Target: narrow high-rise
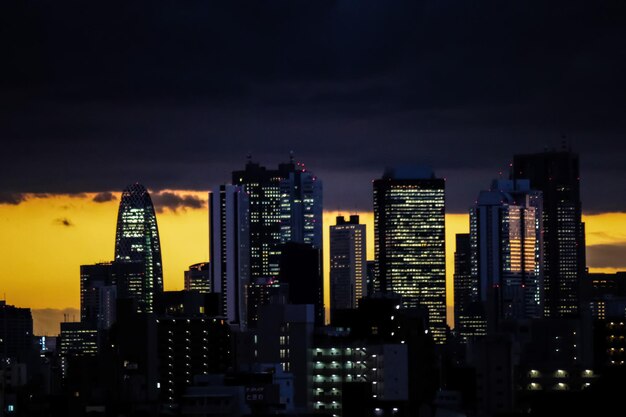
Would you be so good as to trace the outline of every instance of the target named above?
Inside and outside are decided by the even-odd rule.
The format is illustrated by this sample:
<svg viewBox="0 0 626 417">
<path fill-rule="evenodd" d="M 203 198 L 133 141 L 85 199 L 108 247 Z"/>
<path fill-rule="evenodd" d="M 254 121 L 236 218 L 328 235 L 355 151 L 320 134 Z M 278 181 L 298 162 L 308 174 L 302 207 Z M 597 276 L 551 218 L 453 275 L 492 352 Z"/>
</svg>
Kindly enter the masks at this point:
<svg viewBox="0 0 626 417">
<path fill-rule="evenodd" d="M 580 195 L 579 158 L 577 154 L 568 149 L 562 149 L 524 155 L 514 155 L 512 178 L 516 179 L 528 179 L 532 188 L 543 192 L 543 256 L 545 296 L 544 311 L 546 317 L 571 317 L 579 315 L 581 283 L 585 274 L 585 237 L 584 224 L 581 220 L 582 213 Z"/>
<path fill-rule="evenodd" d="M 249 216 L 250 212 L 248 195 L 240 186 L 228 185 L 222 185 L 209 195 L 210 247 L 210 263 L 212 282 L 212 292 L 221 293 L 223 314 L 230 322 L 239 324 L 245 328 L 247 319 L 246 298 L 245 290 L 250 280 L 250 275 Z"/>
<path fill-rule="evenodd" d="M 386 170 L 382 178 L 374 181 L 375 251 L 377 260 L 375 291 L 396 293 L 402 296 L 402 304 L 406 307 L 416 307 L 421 306 L 428 309 L 429 328 L 436 343 L 444 343 L 446 336 L 445 236 L 445 179 L 436 178 L 432 169 L 424 167 L 401 167 Z"/>
<path fill-rule="evenodd" d="M 135 183 L 129 186 L 123 191 L 119 207 L 117 223 L 115 250 L 115 263 L 143 264 L 143 276 L 141 282 L 128 286 L 127 290 L 129 295 L 137 301 L 138 312 L 153 312 L 156 296 L 163 291 L 163 273 L 159 235 L 155 211 L 149 193 L 143 185 Z"/>
<path fill-rule="evenodd" d="M 454 316 L 455 330 L 462 342 L 466 342 L 476 337 L 484 336 L 486 333 L 486 322 L 484 312 L 484 306 L 480 298 L 478 277 L 472 274 L 471 260 L 472 256 L 470 240 L 470 234 L 456 234 L 456 243 L 454 257 Z"/>
<path fill-rule="evenodd" d="M 117 282 L 118 278 L 122 283 L 127 274 L 123 274 L 126 264 L 102 263 L 91 265 L 80 265 L 80 285 L 81 297 L 80 301 L 81 313 L 81 322 L 93 329 L 109 329 L 115 321 L 116 317 Z"/>
<path fill-rule="evenodd" d="M 511 320 L 541 318 L 543 314 L 542 224 L 541 219 L 542 201 L 541 192 L 531 189 L 528 180 L 497 180 L 493 182 L 490 190 L 481 191 L 474 207 L 470 211 L 471 280 L 478 290 L 478 299 L 483 303 L 488 330 L 497 330 L 499 323 L 505 320 Z"/>
<path fill-rule="evenodd" d="M 367 295 L 366 232 L 366 226 L 359 223 L 359 215 L 351 215 L 347 221 L 343 216 L 337 216 L 336 225 L 330 227 L 330 299 L 331 317 L 334 310 L 339 309 L 352 309 L 357 308 L 358 302 L 361 298 Z"/>
</svg>

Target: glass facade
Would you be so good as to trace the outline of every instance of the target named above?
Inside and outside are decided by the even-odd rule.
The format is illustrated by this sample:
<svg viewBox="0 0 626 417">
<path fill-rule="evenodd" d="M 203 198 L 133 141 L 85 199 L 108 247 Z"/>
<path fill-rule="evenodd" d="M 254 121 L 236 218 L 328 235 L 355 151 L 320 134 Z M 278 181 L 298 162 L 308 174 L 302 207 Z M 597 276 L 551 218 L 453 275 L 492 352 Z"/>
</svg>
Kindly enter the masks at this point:
<svg viewBox="0 0 626 417">
<path fill-rule="evenodd" d="M 542 214 L 543 232 L 543 258 L 545 297 L 545 305 L 544 312 L 546 317 L 570 317 L 578 315 L 580 302 L 581 282 L 585 274 L 585 247 L 584 224 L 581 220 L 580 184 L 578 155 L 566 149 L 534 154 L 514 156 L 513 177 L 529 179 L 532 188 L 543 192 L 543 210 Z"/>
<path fill-rule="evenodd" d="M 278 278 L 280 266 L 281 245 L 288 242 L 306 243 L 321 249 L 322 243 L 322 182 L 302 164 L 293 162 L 281 164 L 275 171 L 249 161 L 244 170 L 232 172 L 232 183 L 242 187 L 247 194 L 250 202 L 249 208 L 250 214 L 250 278 L 267 277 Z"/>
<path fill-rule="evenodd" d="M 471 270 L 472 280 L 479 289 L 479 301 L 485 304 L 485 318 L 490 324 L 496 325 L 500 320 L 509 319 L 541 318 L 543 314 L 543 298 L 542 294 L 543 270 L 541 265 L 542 253 L 542 245 L 541 215 L 542 201 L 541 192 L 531 190 L 528 180 L 504 181 L 494 181 L 490 190 L 481 192 L 475 205 L 470 211 L 470 230 Z"/>
<path fill-rule="evenodd" d="M 375 291 L 396 293 L 402 296 L 404 307 L 425 307 L 428 311 L 429 327 L 437 343 L 444 343 L 446 335 L 445 241 L 445 180 L 435 178 L 431 171 L 428 176 L 419 171 L 411 179 L 411 172 L 401 175 L 389 170 L 381 179 L 374 181 L 375 249 L 377 263 L 375 287 Z"/>
<path fill-rule="evenodd" d="M 143 185 L 137 184 L 132 184 L 123 191 L 118 212 L 115 251 L 115 263 L 143 263 L 143 276 L 128 281 L 127 291 L 129 295 L 136 299 L 138 303 L 138 312 L 153 312 L 156 293 L 163 292 L 163 278 L 160 242 L 155 211 L 149 193 Z"/>
</svg>

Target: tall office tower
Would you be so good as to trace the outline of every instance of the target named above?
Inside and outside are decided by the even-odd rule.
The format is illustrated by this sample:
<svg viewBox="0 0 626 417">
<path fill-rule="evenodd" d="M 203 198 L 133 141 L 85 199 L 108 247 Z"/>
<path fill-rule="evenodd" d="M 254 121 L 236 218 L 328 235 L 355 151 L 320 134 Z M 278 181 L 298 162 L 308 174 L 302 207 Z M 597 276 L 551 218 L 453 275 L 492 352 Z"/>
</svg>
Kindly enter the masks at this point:
<svg viewBox="0 0 626 417">
<path fill-rule="evenodd" d="M 223 314 L 230 322 L 239 324 L 245 328 L 247 319 L 245 290 L 250 280 L 250 247 L 249 243 L 250 235 L 249 231 L 250 223 L 249 217 L 250 213 L 248 196 L 241 186 L 223 185 L 209 194 L 210 218 L 210 261 L 211 273 L 214 286 L 213 292 L 221 293 L 222 297 Z"/>
<path fill-rule="evenodd" d="M 585 239 L 584 224 L 581 220 L 581 208 L 579 178 L 579 156 L 570 150 L 553 151 L 534 154 L 515 155 L 513 165 L 513 179 L 529 179 L 532 188 L 543 192 L 543 232 L 545 305 L 545 316 L 550 317 L 565 317 L 578 315 L 580 300 L 580 285 L 585 273 Z"/>
<path fill-rule="evenodd" d="M 330 227 L 330 301 L 331 315 L 334 309 L 356 309 L 359 299 L 367 295 L 366 235 L 366 226 L 359 223 L 359 215 L 351 215 L 348 221 L 342 216 L 337 216 L 336 225 Z"/>
<path fill-rule="evenodd" d="M 322 183 L 312 172 L 308 171 L 302 163 L 296 165 L 291 162 L 288 166 L 288 171 L 285 176 L 280 182 L 281 199 L 280 204 L 281 232 L 281 244 L 291 242 L 308 244 L 321 250 L 323 229 L 322 228 Z"/>
<path fill-rule="evenodd" d="M 423 167 L 402 167 L 386 170 L 382 178 L 373 182 L 374 199 L 376 272 L 375 291 L 394 292 L 402 296 L 404 307 L 424 306 L 429 311 L 429 326 L 437 343 L 444 343 L 446 334 L 445 240 L 445 181 L 435 177 L 431 169 Z"/>
<path fill-rule="evenodd" d="M 473 338 L 486 335 L 486 323 L 484 313 L 484 306 L 480 299 L 479 284 L 477 276 L 472 275 L 471 264 L 471 255 L 470 234 L 456 234 L 456 248 L 454 256 L 454 299 L 455 329 L 460 338 L 464 343 Z"/>
<path fill-rule="evenodd" d="M 93 329 L 108 329 L 115 322 L 116 316 L 116 308 L 117 290 L 116 281 L 117 275 L 114 271 L 115 267 L 113 263 L 101 263 L 92 265 L 80 265 L 81 317 L 81 322 L 89 326 Z M 125 264 L 120 264 L 122 270 Z"/>
<path fill-rule="evenodd" d="M 212 287 L 210 269 L 210 262 L 203 262 L 191 265 L 188 270 L 184 272 L 184 289 L 187 291 L 197 290 L 201 293 L 212 293 Z"/>
<path fill-rule="evenodd" d="M 152 312 L 155 296 L 163 291 L 163 279 L 161 253 L 158 229 L 155 212 L 149 193 L 143 185 L 135 183 L 129 186 L 123 191 L 118 212 L 115 251 L 115 262 L 122 263 L 142 263 L 144 270 L 143 281 L 138 289 L 133 286 L 131 295 L 138 301 L 138 310 L 145 312 Z"/>
<path fill-rule="evenodd" d="M 21 361 L 26 359 L 34 346 L 33 322 L 30 308 L 19 308 L 11 305 L 7 305 L 5 300 L 0 300 L 0 360 L 5 359 L 15 359 Z"/>
<path fill-rule="evenodd" d="M 481 191 L 476 204 L 470 211 L 470 243 L 472 254 L 472 278 L 478 285 L 479 298 L 485 304 L 487 325 L 489 330 L 503 320 L 514 319 L 542 318 L 543 314 L 542 291 L 543 284 L 541 211 L 542 203 L 541 192 L 530 189 L 529 180 L 496 180 L 489 191 Z"/>
<path fill-rule="evenodd" d="M 264 277 L 278 277 L 281 245 L 288 242 L 307 243 L 321 249 L 322 241 L 322 182 L 302 164 L 292 162 L 280 164 L 277 170 L 270 170 L 249 160 L 244 170 L 232 172 L 232 184 L 241 186 L 248 195 L 250 203 L 249 225 L 250 241 L 250 262 L 251 278 Z"/>
</svg>

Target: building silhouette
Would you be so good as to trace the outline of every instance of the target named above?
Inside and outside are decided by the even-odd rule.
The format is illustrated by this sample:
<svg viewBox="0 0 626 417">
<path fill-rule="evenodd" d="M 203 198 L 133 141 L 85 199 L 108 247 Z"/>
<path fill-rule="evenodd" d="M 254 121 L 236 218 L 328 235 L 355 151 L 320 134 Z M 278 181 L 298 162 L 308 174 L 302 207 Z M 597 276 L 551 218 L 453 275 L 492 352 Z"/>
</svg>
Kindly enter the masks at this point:
<svg viewBox="0 0 626 417">
<path fill-rule="evenodd" d="M 247 318 L 246 299 L 245 291 L 250 279 L 250 210 L 250 202 L 247 194 L 241 186 L 227 185 L 222 185 L 209 195 L 210 219 L 210 262 L 212 281 L 212 291 L 221 294 L 223 309 L 222 313 L 230 322 L 239 323 L 245 327 Z"/>
<path fill-rule="evenodd" d="M 80 302 L 81 312 L 80 321 L 88 326 L 92 329 L 109 329 L 116 319 L 117 277 L 116 272 L 123 272 L 125 264 L 119 264 L 119 268 L 115 268 L 114 263 L 100 263 L 92 265 L 80 265 L 80 284 L 81 298 Z M 139 278 L 143 275 L 137 274 Z M 123 278 L 120 282 L 124 282 Z"/>
<path fill-rule="evenodd" d="M 0 300 L 0 363 L 10 359 L 17 360 L 23 360 L 30 351 L 34 343 L 33 328 L 33 321 L 30 308 L 21 308 L 6 304 L 6 300 Z"/>
<path fill-rule="evenodd" d="M 480 298 L 478 277 L 472 274 L 471 261 L 471 256 L 470 234 L 457 234 L 454 258 L 454 314 L 455 330 L 463 343 L 476 337 L 483 336 L 486 334 L 486 323 L 484 311 L 484 306 Z"/>
<path fill-rule="evenodd" d="M 281 245 L 288 242 L 305 243 L 321 249 L 322 241 L 322 182 L 301 163 L 296 163 L 292 160 L 288 163 L 279 164 L 278 169 L 272 170 L 248 160 L 244 170 L 232 172 L 232 184 L 242 187 L 249 199 L 250 270 L 251 278 L 262 277 L 277 277 L 279 272 Z"/>
<path fill-rule="evenodd" d="M 202 293 L 212 293 L 212 286 L 210 268 L 210 262 L 201 262 L 189 266 L 188 270 L 184 272 L 184 289 L 188 291 L 196 290 Z"/>
<path fill-rule="evenodd" d="M 530 189 L 529 180 L 497 180 L 492 183 L 491 189 L 480 192 L 476 204 L 470 209 L 470 226 L 471 272 L 473 284 L 477 285 L 478 297 L 485 305 L 486 320 L 489 328 L 503 320 L 513 320 L 537 318 L 543 317 L 543 303 L 542 232 L 541 211 L 542 205 L 541 192 Z"/>
<path fill-rule="evenodd" d="M 155 211 L 149 193 L 143 185 L 135 183 L 129 186 L 123 191 L 119 207 L 117 223 L 115 250 L 115 263 L 126 263 L 143 264 L 143 276 L 140 282 L 129 282 L 128 291 L 131 296 L 137 299 L 137 307 L 139 311 L 152 312 L 156 296 L 163 291 L 163 274 L 159 236 Z"/>
<path fill-rule="evenodd" d="M 282 246 L 281 250 L 279 283 L 287 285 L 288 297 L 288 303 L 298 305 L 309 304 L 314 306 L 315 322 L 315 326 L 323 326 L 325 321 L 325 312 L 323 298 L 323 278 L 321 272 L 321 261 L 320 250 L 312 245 L 303 243 L 289 242 Z"/>
<path fill-rule="evenodd" d="M 585 273 L 585 245 L 584 224 L 581 220 L 579 161 L 578 155 L 570 150 L 564 149 L 558 151 L 554 150 L 536 154 L 518 155 L 514 157 L 512 179 L 529 179 L 531 188 L 543 192 L 543 228 L 545 311 L 546 317 L 569 317 L 579 315 L 581 283 Z"/>
<path fill-rule="evenodd" d="M 259 317 L 259 308 L 272 302 L 286 304 L 289 298 L 289 284 L 278 282 L 278 279 L 266 278 L 259 277 L 251 281 L 247 289 L 247 301 L 248 327 L 256 327 Z"/>
<path fill-rule="evenodd" d="M 159 312 L 157 323 L 157 351 L 159 367 L 158 379 L 160 388 L 159 395 L 162 401 L 169 406 L 180 403 L 185 388 L 192 385 L 194 376 L 225 372 L 232 364 L 232 358 L 229 326 L 223 318 L 211 317 L 201 313 L 194 298 L 198 298 L 198 294 L 184 292 L 165 292 L 165 294 L 171 293 L 170 303 L 165 303 L 163 312 Z"/>
<path fill-rule="evenodd" d="M 424 167 L 400 167 L 393 169 L 387 169 L 382 178 L 374 181 L 375 250 L 377 263 L 375 291 L 399 293 L 402 297 L 402 306 L 407 307 L 425 306 L 428 310 L 430 328 L 437 343 L 444 343 L 446 336 L 445 240 L 445 179 L 436 178 L 432 170 Z"/>
<path fill-rule="evenodd" d="M 357 308 L 358 300 L 367 295 L 366 226 L 359 223 L 359 215 L 351 215 L 347 221 L 343 216 L 337 216 L 336 225 L 330 227 L 330 301 L 331 315 L 334 309 L 342 309 Z"/>
<path fill-rule="evenodd" d="M 247 306 L 250 296 L 246 291 L 261 289 L 255 285 L 263 280 L 275 283 L 281 274 L 281 262 L 286 262 L 281 255 L 284 249 L 293 243 L 304 245 L 313 250 L 318 259 L 313 262 L 310 251 L 302 250 L 293 256 L 304 256 L 305 263 L 297 267 L 303 274 L 301 283 L 307 286 L 309 281 L 303 275 L 321 277 L 322 222 L 322 182 L 301 163 L 296 163 L 292 160 L 288 163 L 279 164 L 278 169 L 268 169 L 249 160 L 243 170 L 232 172 L 232 185 L 223 185 L 210 195 L 210 257 L 213 291 L 222 294 L 225 315 L 229 321 L 239 323 L 245 327 L 248 316 L 256 320 L 256 309 L 266 297 L 255 297 L 255 311 L 248 315 Z M 296 279 L 293 273 L 282 274 L 283 279 Z M 320 287 L 318 279 L 314 278 L 313 283 L 316 287 Z M 298 292 L 294 286 L 289 290 Z M 313 267 L 312 271 L 304 270 Z"/>
<path fill-rule="evenodd" d="M 98 354 L 99 340 L 99 334 L 98 330 L 93 328 L 86 323 L 80 322 L 64 322 L 59 325 L 61 329 L 58 341 L 62 375 L 66 377 L 68 373 L 69 363 L 72 359 L 83 357 L 94 357 Z"/>
</svg>

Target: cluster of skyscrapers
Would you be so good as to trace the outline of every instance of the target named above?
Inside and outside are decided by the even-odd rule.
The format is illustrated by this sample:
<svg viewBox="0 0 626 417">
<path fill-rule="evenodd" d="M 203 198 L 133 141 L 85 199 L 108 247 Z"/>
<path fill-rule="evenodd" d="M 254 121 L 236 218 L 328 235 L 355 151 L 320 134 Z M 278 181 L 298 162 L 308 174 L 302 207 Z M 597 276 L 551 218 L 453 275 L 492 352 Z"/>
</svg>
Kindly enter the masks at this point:
<svg viewBox="0 0 626 417">
<path fill-rule="evenodd" d="M 481 191 L 469 211 L 469 234 L 456 235 L 454 282 L 455 327 L 448 329 L 446 313 L 445 181 L 425 166 L 400 166 L 386 169 L 380 179 L 373 180 L 374 260 L 367 260 L 366 228 L 357 215 L 339 216 L 329 228 L 329 288 L 323 288 L 323 182 L 303 164 L 291 160 L 271 170 L 249 159 L 243 169 L 232 172 L 232 180 L 209 193 L 209 259 L 190 266 L 184 274 L 185 291 L 163 291 L 163 269 L 155 210 L 147 190 L 135 183 L 122 192 L 112 262 L 81 266 L 81 321 L 63 323 L 56 344 L 40 339 L 36 355 L 32 355 L 32 319 L 28 310 L 0 304 L 0 339 L 3 370 L 2 415 L 175 415 L 198 416 L 252 415 L 413 416 L 426 407 L 447 412 L 487 415 L 521 412 L 547 401 L 535 393 L 582 392 L 608 367 L 624 365 L 626 286 L 623 275 L 587 274 L 585 266 L 585 237 L 580 211 L 578 156 L 567 149 L 514 157 L 509 178 L 494 180 L 489 189 Z M 6 384 L 7 373 L 22 375 L 19 383 Z M 26 369 L 42 383 L 38 386 L 25 376 Z M 324 306 L 324 291 L 329 292 L 330 306 Z"/>
</svg>

